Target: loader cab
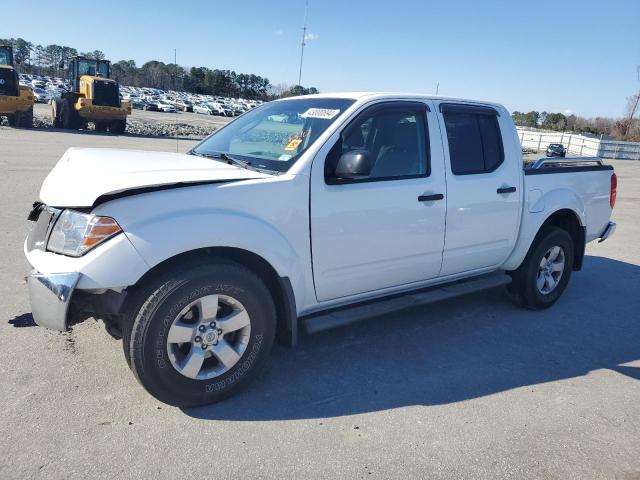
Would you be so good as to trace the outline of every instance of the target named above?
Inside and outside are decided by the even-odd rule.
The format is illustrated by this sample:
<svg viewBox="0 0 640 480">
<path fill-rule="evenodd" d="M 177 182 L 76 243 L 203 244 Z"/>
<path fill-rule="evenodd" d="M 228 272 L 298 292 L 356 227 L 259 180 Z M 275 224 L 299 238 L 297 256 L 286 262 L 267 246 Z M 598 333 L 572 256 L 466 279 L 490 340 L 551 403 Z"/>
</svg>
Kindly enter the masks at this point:
<svg viewBox="0 0 640 480">
<path fill-rule="evenodd" d="M 110 62 L 105 60 L 97 60 L 85 57 L 77 56 L 70 59 L 69 62 L 67 72 L 67 79 L 71 82 L 74 87 L 74 91 L 79 91 L 80 85 L 81 76 L 101 77 L 108 80 L 110 76 Z"/>
<path fill-rule="evenodd" d="M 19 96 L 19 82 L 18 75 L 13 66 L 14 65 L 13 52 L 11 46 L 0 45 L 0 96 Z"/>
<path fill-rule="evenodd" d="M 110 79 L 110 62 L 106 60 L 97 60 L 85 57 L 77 56 L 69 60 L 67 72 L 67 78 L 73 86 L 73 91 L 87 98 L 92 99 L 94 105 L 120 107 L 119 88 L 117 82 Z"/>
<path fill-rule="evenodd" d="M 0 65 L 3 65 L 12 67 L 13 65 L 13 56 L 12 47 L 10 46 L 4 45 L 0 45 Z"/>
</svg>

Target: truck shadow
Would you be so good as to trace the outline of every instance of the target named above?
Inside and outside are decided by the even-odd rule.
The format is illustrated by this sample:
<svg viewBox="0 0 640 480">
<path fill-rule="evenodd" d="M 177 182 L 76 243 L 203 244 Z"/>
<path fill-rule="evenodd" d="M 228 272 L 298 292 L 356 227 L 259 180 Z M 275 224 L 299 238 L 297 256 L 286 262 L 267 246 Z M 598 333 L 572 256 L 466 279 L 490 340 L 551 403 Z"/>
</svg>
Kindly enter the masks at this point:
<svg viewBox="0 0 640 480">
<path fill-rule="evenodd" d="M 513 307 L 502 288 L 416 309 L 311 336 L 302 336 L 299 347 L 290 351 L 276 346 L 268 369 L 249 389 L 227 401 L 211 406 L 183 410 L 187 415 L 201 419 L 246 421 L 322 418 L 357 414 L 414 405 L 436 405 L 462 401 L 521 387 L 580 376 L 599 369 L 610 369 L 628 377 L 640 380 L 640 367 L 622 365 L 640 358 L 640 296 L 640 266 L 600 257 L 587 257 L 583 271 L 576 273 L 560 301 L 549 310 L 533 312 Z"/>
</svg>

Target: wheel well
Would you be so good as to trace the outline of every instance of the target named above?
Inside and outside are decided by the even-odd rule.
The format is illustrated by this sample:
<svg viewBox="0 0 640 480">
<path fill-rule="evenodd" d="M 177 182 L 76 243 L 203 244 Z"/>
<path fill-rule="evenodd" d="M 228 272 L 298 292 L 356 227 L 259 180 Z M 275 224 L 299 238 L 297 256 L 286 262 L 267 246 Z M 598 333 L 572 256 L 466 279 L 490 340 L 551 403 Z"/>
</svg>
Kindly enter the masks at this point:
<svg viewBox="0 0 640 480">
<path fill-rule="evenodd" d="M 575 212 L 569 209 L 564 209 L 556 212 L 546 219 L 540 229 L 541 232 L 545 226 L 554 226 L 562 229 L 568 232 L 572 239 L 574 244 L 574 257 L 573 270 L 580 270 L 582 267 L 585 249 L 586 239 L 585 228 L 581 225 L 578 217 Z"/>
<path fill-rule="evenodd" d="M 178 265 L 183 266 L 190 263 L 201 264 L 203 260 L 218 258 L 235 262 L 249 269 L 261 278 L 271 293 L 276 308 L 277 322 L 277 341 L 287 346 L 294 346 L 297 342 L 297 323 L 295 302 L 288 278 L 280 277 L 271 264 L 260 256 L 247 250 L 231 247 L 208 247 L 185 252 L 165 260 L 152 268 L 136 283 L 136 287 L 144 284 L 148 279 L 164 272 Z"/>
</svg>

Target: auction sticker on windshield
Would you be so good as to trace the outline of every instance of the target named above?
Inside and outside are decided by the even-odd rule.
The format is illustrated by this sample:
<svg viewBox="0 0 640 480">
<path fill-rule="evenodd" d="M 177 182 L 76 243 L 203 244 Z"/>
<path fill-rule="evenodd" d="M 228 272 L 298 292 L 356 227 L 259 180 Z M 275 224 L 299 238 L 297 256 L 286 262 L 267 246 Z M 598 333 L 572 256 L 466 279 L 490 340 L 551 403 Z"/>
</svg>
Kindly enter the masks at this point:
<svg viewBox="0 0 640 480">
<path fill-rule="evenodd" d="M 331 119 L 332 119 L 341 112 L 338 109 L 311 108 L 299 116 L 306 118 Z"/>
<path fill-rule="evenodd" d="M 294 138 L 286 145 L 285 150 L 286 151 L 290 151 L 295 150 L 302 141 L 302 139 L 300 138 Z"/>
</svg>

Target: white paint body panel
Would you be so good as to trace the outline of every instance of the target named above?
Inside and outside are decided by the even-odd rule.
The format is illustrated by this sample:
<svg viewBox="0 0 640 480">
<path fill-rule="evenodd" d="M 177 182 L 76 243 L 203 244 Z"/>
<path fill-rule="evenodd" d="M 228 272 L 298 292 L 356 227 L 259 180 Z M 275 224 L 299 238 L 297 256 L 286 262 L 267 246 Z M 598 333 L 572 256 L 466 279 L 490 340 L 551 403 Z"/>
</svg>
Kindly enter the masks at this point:
<svg viewBox="0 0 640 480">
<path fill-rule="evenodd" d="M 524 175 L 524 181 L 525 189 L 531 198 L 525 199 L 529 209 L 524 212 L 518 239 L 512 253 L 500 268 L 507 270 L 516 269 L 524 258 L 535 236 L 546 219 L 559 210 L 568 209 L 574 212 L 582 227 L 586 227 L 586 243 L 598 239 L 605 229 L 610 219 L 612 210 L 609 203 L 611 170 L 600 171 L 573 172 L 533 175 Z"/>
<path fill-rule="evenodd" d="M 431 150 L 431 171 L 429 177 L 336 185 L 327 185 L 324 176 L 324 159 L 332 146 L 337 140 L 338 134 L 328 141 L 315 158 L 311 178 L 311 231 L 315 284 L 318 300 L 324 301 L 427 280 L 438 276 L 441 270 L 446 207 L 445 201 L 419 202 L 417 196 L 445 192 L 444 162 L 436 113 L 428 112 L 428 125 Z"/>
<path fill-rule="evenodd" d="M 338 94 L 324 96 L 355 98 L 355 103 L 304 153 L 287 174 L 272 176 L 189 155 L 97 149 L 70 149 L 44 181 L 40 200 L 52 206 L 91 207 L 99 196 L 137 188 L 185 182 L 234 181 L 150 192 L 111 200 L 92 209 L 95 214 L 114 217 L 125 231 L 78 259 L 41 251 L 26 252 L 29 262 L 42 273 L 81 272 L 80 289 L 121 289 L 136 283 L 150 268 L 180 253 L 204 247 L 233 247 L 250 251 L 267 260 L 280 276 L 291 279 L 298 315 L 500 269 L 514 269 L 520 264 L 543 221 L 559 209 L 572 209 L 587 229 L 587 242 L 599 237 L 609 220 L 609 171 L 524 176 L 516 131 L 506 111 L 500 105 L 481 103 L 498 108 L 506 155 L 504 169 L 479 180 L 473 174 L 460 181 L 451 179 L 446 134 L 437 105 L 443 98 L 396 94 Z M 322 179 L 324 158 L 342 128 L 357 112 L 373 102 L 398 99 L 419 100 L 430 105 L 431 176 L 427 178 L 352 185 L 335 193 Z M 445 193 L 445 201 L 421 204 L 416 196 L 427 193 Z M 505 198 L 495 192 L 504 183 L 518 187 L 516 193 Z"/>
<path fill-rule="evenodd" d="M 40 193 L 41 201 L 48 205 L 60 207 L 70 207 L 91 206 L 99 196 L 125 191 L 134 188 L 140 188 L 173 184 L 181 182 L 196 182 L 263 177 L 267 175 L 193 155 L 127 150 L 87 148 L 69 148 L 44 181 Z"/>
<path fill-rule="evenodd" d="M 507 133 L 516 128 L 505 108 L 499 108 L 500 115 L 498 119 L 500 128 L 503 133 L 504 161 L 495 171 L 481 174 L 456 175 L 452 173 L 449 149 L 446 133 L 442 135 L 446 160 L 447 182 L 447 201 L 446 236 L 441 275 L 449 275 L 482 268 L 493 267 L 498 268 L 510 254 L 517 238 L 520 221 L 522 198 L 522 156 L 519 141 Z M 514 193 L 497 194 L 497 189 L 501 187 L 517 187 Z M 439 115 L 442 132 L 446 132 L 443 117 Z M 436 110 L 439 110 L 440 102 L 436 102 Z"/>
</svg>

